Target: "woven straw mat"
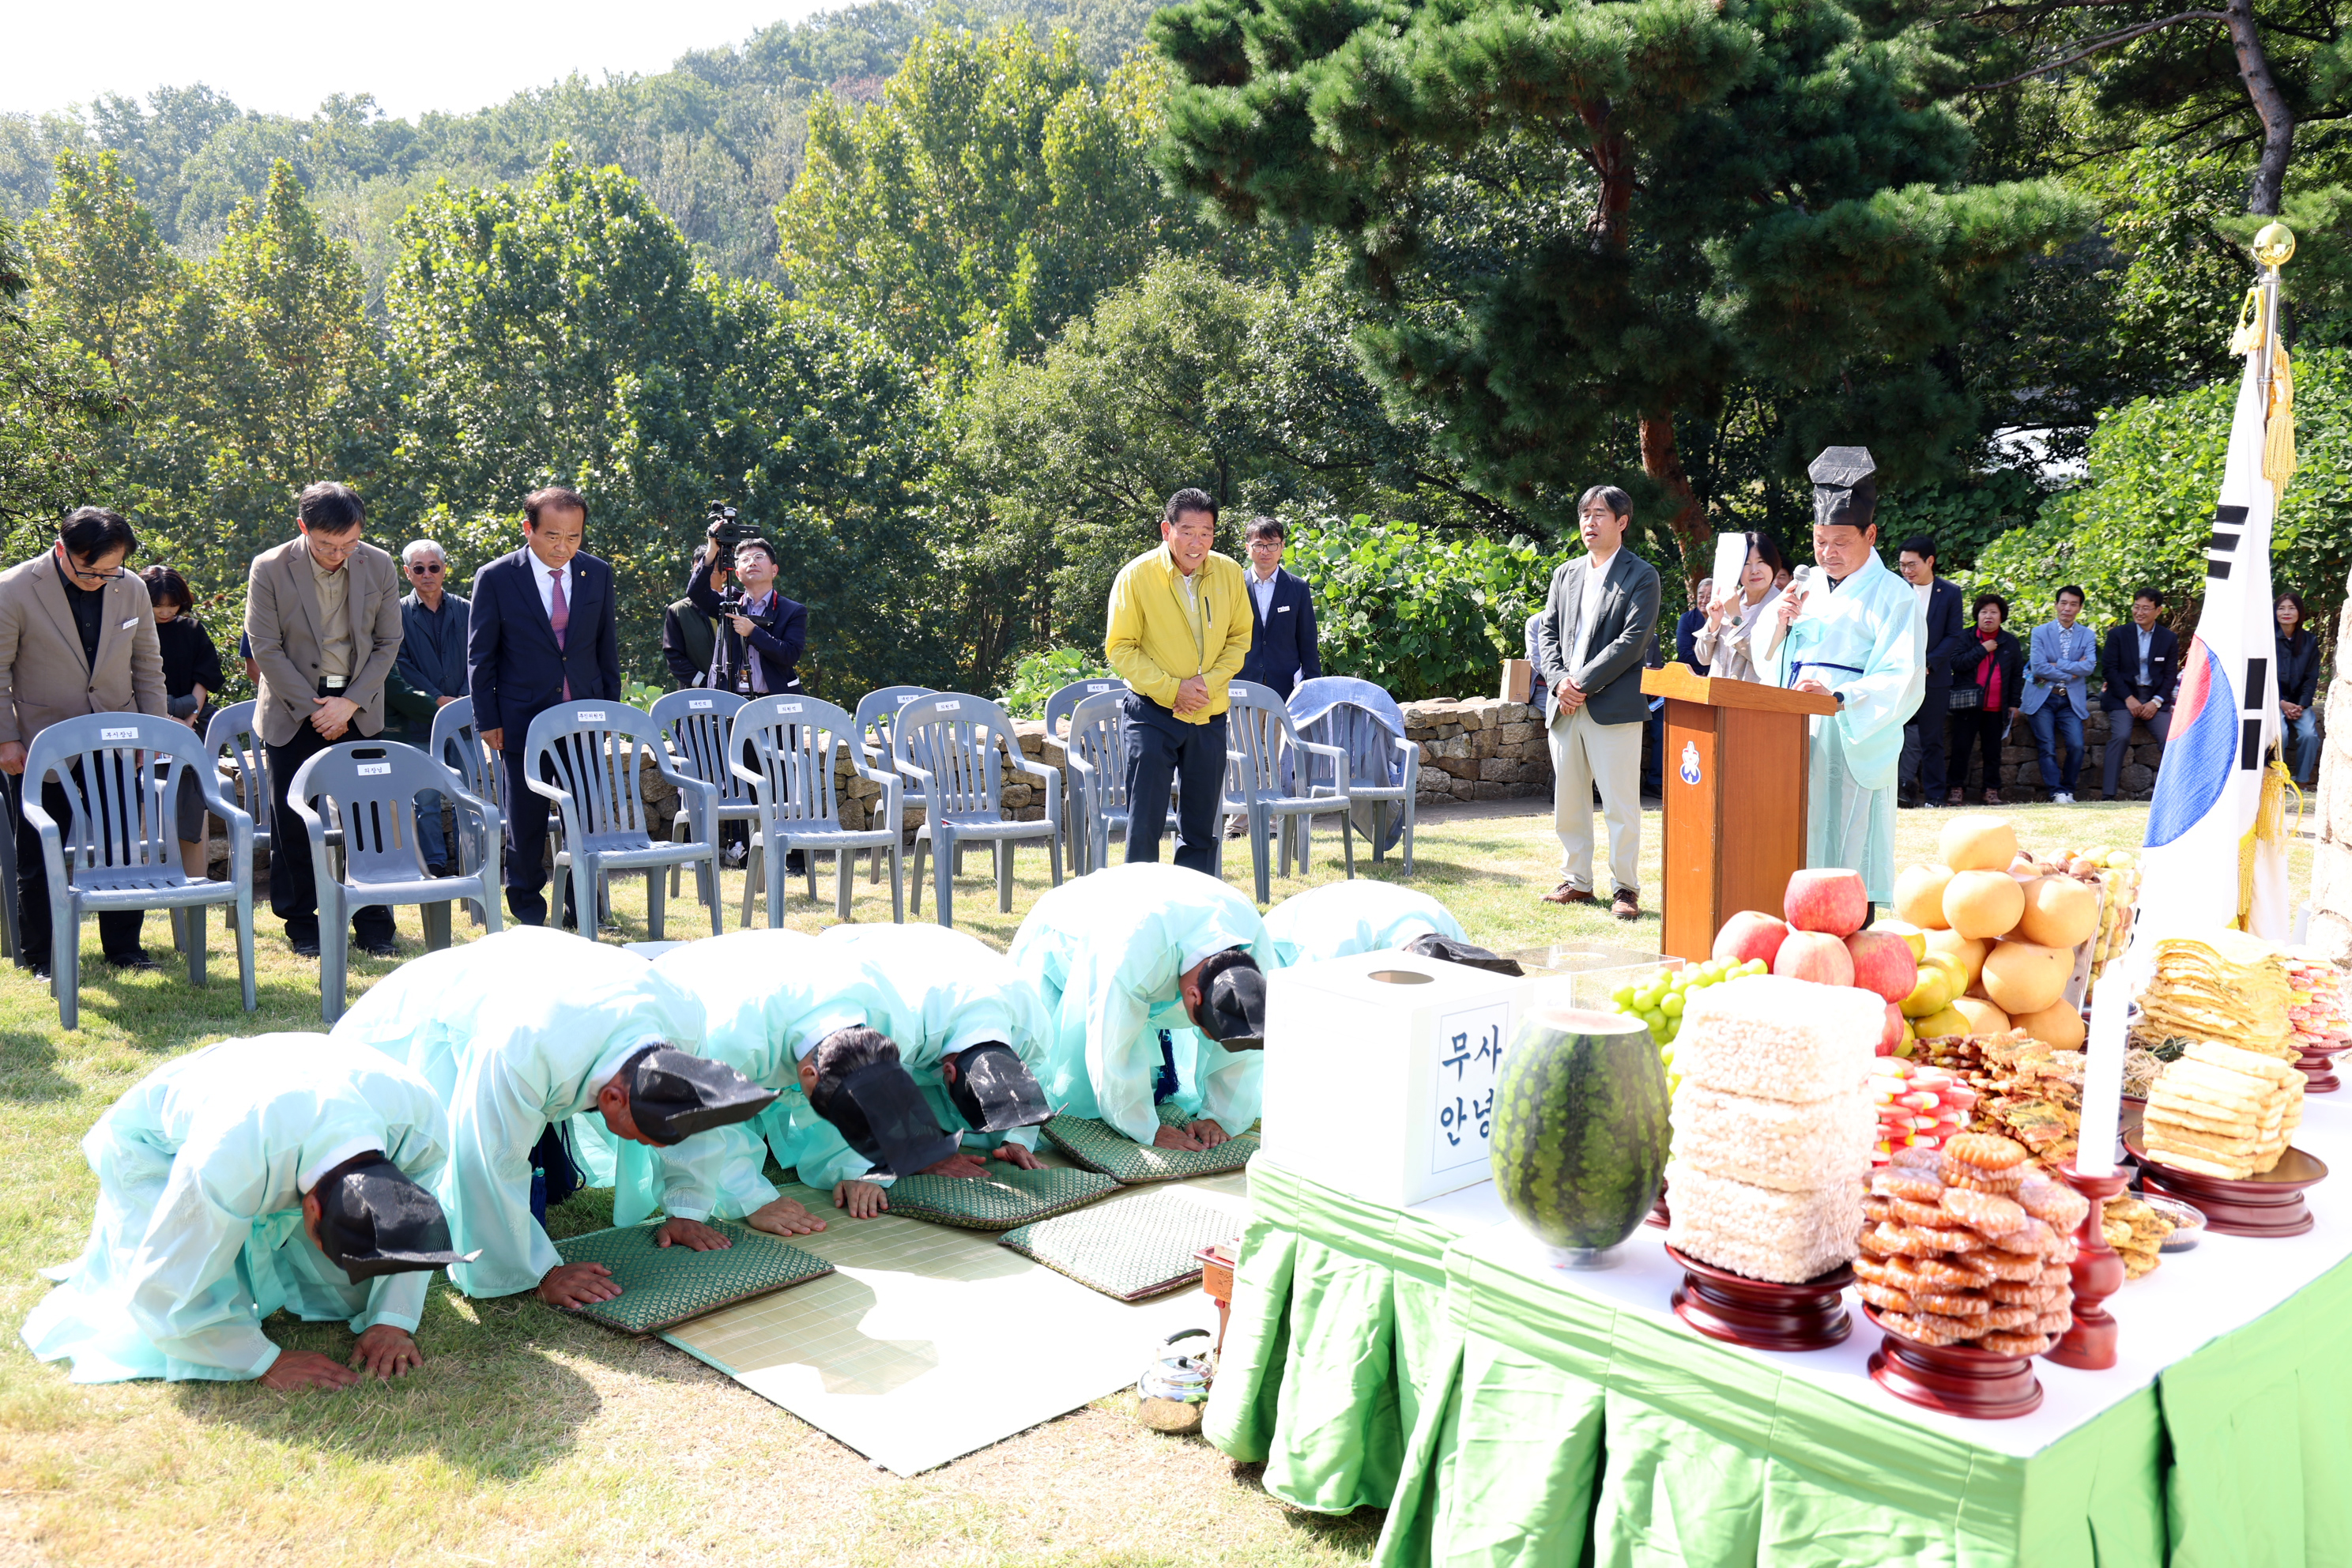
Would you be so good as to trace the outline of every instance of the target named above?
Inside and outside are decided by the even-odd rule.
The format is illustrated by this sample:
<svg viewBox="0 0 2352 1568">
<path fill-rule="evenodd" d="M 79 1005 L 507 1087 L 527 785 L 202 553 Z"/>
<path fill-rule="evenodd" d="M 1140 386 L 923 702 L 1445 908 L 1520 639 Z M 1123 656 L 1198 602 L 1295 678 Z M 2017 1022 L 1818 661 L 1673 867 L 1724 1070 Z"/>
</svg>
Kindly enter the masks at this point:
<svg viewBox="0 0 2352 1568">
<path fill-rule="evenodd" d="M 1000 1244 L 1097 1291 L 1126 1302 L 1174 1291 L 1200 1279 L 1203 1266 L 1194 1254 L 1203 1247 L 1230 1238 L 1238 1227 L 1234 1215 L 1174 1192 L 1144 1194 L 1110 1205 L 1031 1225 L 1003 1235 Z"/>
<path fill-rule="evenodd" d="M 1167 1150 L 1138 1143 L 1102 1121 L 1058 1114 L 1043 1126 L 1045 1136 L 1076 1163 L 1110 1176 L 1122 1184 L 1133 1185 L 1222 1173 L 1244 1167 L 1259 1148 L 1259 1136 L 1255 1132 L 1244 1133 L 1213 1148 L 1199 1152 Z M 1156 1107 L 1161 1125 L 1184 1125 L 1192 1118 L 1171 1105 Z"/>
<path fill-rule="evenodd" d="M 623 1292 L 617 1298 L 573 1309 L 581 1315 L 626 1332 L 647 1335 L 737 1302 L 806 1282 L 835 1271 L 824 1259 L 739 1224 L 716 1220 L 710 1224 L 734 1244 L 729 1248 L 698 1252 L 680 1244 L 658 1248 L 652 1238 L 660 1222 L 592 1232 L 555 1243 L 565 1263 L 604 1263 Z"/>
<path fill-rule="evenodd" d="M 1119 1190 L 1121 1184 L 1104 1174 L 1064 1168 L 1021 1170 L 992 1161 L 996 1169 L 986 1178 L 955 1178 L 916 1174 L 898 1179 L 887 1192 L 889 1214 L 961 1228 L 1001 1231 L 1067 1213 Z"/>
</svg>

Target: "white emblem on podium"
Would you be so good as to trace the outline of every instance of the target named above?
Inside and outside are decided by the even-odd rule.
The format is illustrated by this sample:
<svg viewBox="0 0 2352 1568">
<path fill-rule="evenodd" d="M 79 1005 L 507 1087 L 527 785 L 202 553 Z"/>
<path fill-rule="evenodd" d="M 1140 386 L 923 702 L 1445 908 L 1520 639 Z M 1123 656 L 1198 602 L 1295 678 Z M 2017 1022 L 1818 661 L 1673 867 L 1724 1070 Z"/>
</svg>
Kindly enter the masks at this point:
<svg viewBox="0 0 2352 1568">
<path fill-rule="evenodd" d="M 1682 754 L 1678 774 L 1682 781 L 1687 784 L 1696 786 L 1701 781 L 1702 776 L 1699 752 L 1694 741 L 1686 741 Z"/>
</svg>

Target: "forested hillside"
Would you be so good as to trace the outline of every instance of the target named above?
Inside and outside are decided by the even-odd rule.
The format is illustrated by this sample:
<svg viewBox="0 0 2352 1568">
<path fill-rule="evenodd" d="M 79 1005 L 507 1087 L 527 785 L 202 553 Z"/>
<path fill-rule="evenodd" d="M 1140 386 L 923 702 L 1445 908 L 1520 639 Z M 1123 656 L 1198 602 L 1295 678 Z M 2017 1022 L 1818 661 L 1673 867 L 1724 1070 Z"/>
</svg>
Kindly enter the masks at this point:
<svg viewBox="0 0 2352 1568">
<path fill-rule="evenodd" d="M 352 80 L 306 121 L 247 113 L 194 84 L 0 122 L 0 517 L 20 552 L 81 500 L 112 503 L 233 622 L 249 554 L 282 534 L 293 489 L 330 474 L 361 488 L 380 542 L 435 533 L 470 568 L 510 541 L 522 493 L 553 479 L 582 484 L 627 596 L 632 673 L 658 674 L 654 632 L 710 497 L 736 503 L 784 547 L 786 590 L 812 605 L 811 667 L 833 696 L 898 678 L 997 689 L 1023 656 L 1098 644 L 1103 590 L 1179 484 L 1208 487 L 1234 522 L 1281 513 L 1329 591 L 1332 658 L 1411 696 L 1481 686 L 1573 534 L 1570 501 L 1586 483 L 1624 483 L 1676 600 L 1718 529 L 1764 527 L 1804 552 L 1804 459 L 1828 440 L 1866 441 L 1886 475 L 1885 532 L 1933 531 L 1954 566 L 2032 596 L 2078 567 L 2105 615 L 2138 565 L 2189 591 L 2168 474 L 2216 395 L 2253 225 L 2282 211 L 2305 241 L 2288 279 L 2300 348 L 2350 338 L 2346 45 L 2326 0 L 2213 14 L 2059 0 L 1987 9 L 1939 0 L 1656 0 L 1381 8 L 1286 0 L 877 1 L 687 56 L 660 76 L 564 82 L 474 114 L 387 120 Z M 2287 521 L 2302 587 L 2335 589 L 2352 457 L 2315 431 Z M 2303 356 L 2312 407 L 2346 405 L 2342 356 Z M 2239 71 L 2246 30 L 2265 91 Z"/>
</svg>

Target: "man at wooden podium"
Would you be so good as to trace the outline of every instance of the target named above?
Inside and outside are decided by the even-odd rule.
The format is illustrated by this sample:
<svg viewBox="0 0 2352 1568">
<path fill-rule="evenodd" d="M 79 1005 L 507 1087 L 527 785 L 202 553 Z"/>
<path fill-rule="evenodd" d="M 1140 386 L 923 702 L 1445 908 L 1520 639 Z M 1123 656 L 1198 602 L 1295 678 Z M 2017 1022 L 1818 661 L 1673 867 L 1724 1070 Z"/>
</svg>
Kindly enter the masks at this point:
<svg viewBox="0 0 2352 1568">
<path fill-rule="evenodd" d="M 1808 469 L 1815 489 L 1814 549 L 1817 564 L 1801 592 L 1793 584 L 1769 626 L 1759 664 L 1774 685 L 1835 697 L 1838 710 L 1811 718 L 1808 781 L 1807 865 L 1858 868 L 1874 903 L 1892 902 L 1896 776 L 1905 721 L 1920 703 L 1924 689 L 1925 611 L 1911 586 L 1876 558 L 1874 464 L 1866 447 L 1825 448 Z"/>
</svg>

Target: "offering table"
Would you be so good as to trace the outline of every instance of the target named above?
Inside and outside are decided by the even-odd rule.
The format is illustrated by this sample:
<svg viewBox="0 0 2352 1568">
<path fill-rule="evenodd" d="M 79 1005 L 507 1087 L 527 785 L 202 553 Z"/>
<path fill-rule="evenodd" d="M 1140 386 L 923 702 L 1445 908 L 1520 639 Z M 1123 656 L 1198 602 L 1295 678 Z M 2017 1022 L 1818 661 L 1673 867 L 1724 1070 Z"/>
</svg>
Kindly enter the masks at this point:
<svg viewBox="0 0 2352 1568">
<path fill-rule="evenodd" d="M 1865 1363 L 1881 1336 L 1862 1319 L 1843 1346 L 1805 1353 L 1757 1352 L 1700 1337 L 1674 1316 L 1669 1300 L 1681 1277 L 1654 1231 L 1637 1232 L 1609 1271 L 1556 1269 L 1483 1185 L 1399 1211 L 1309 1184 L 1262 1159 L 1252 1167 L 1253 1212 L 1236 1279 L 1231 1332 L 1205 1429 L 1234 1458 L 1264 1461 L 1268 1491 L 1321 1512 L 1388 1507 L 1379 1561 L 1387 1563 L 2017 1563 L 2031 1568 L 2171 1563 L 2211 1568 L 2344 1561 L 2352 1551 L 2352 1197 L 2314 1188 L 2315 1231 L 2291 1241 L 2213 1236 L 2107 1303 L 2121 1324 L 2120 1364 L 2102 1373 L 2035 1363 L 2048 1397 L 2034 1415 L 2001 1422 L 1963 1420 L 1905 1405 L 1870 1382 Z M 2296 1142 L 2339 1170 L 2352 1170 L 2352 1109 L 2312 1104 Z"/>
</svg>

